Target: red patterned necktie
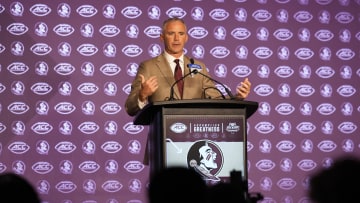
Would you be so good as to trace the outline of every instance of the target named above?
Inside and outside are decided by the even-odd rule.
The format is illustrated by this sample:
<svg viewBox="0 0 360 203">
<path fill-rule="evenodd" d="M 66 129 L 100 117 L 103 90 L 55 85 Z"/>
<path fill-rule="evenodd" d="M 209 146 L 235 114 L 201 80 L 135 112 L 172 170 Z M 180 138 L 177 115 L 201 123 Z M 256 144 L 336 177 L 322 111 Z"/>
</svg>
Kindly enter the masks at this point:
<svg viewBox="0 0 360 203">
<path fill-rule="evenodd" d="M 179 63 L 179 59 L 175 59 L 174 61 L 176 64 L 175 70 L 174 73 L 174 77 L 176 81 L 179 80 L 180 80 L 177 84 L 179 92 L 180 92 L 180 96 L 182 99 L 183 93 L 183 91 L 184 81 L 179 79 L 183 78 L 182 77 L 182 71 Z"/>
</svg>

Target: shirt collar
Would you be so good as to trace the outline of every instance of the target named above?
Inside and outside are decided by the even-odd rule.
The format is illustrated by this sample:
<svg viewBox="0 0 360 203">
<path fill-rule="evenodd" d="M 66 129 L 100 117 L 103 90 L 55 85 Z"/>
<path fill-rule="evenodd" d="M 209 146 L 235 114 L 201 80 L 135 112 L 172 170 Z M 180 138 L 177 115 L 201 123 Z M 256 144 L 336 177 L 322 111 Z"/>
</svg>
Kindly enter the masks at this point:
<svg viewBox="0 0 360 203">
<path fill-rule="evenodd" d="M 169 64 L 172 64 L 176 58 L 171 55 L 165 51 L 164 50 L 164 55 Z M 183 54 L 177 59 L 179 59 L 179 63 L 182 64 L 184 63 L 184 56 Z"/>
</svg>

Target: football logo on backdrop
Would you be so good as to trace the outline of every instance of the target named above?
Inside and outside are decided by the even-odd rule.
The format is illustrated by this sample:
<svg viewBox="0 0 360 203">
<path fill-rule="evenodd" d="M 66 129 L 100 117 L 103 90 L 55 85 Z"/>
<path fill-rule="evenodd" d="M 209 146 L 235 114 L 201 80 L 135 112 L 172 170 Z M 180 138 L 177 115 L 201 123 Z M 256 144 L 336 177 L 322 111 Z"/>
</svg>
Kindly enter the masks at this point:
<svg viewBox="0 0 360 203">
<path fill-rule="evenodd" d="M 187 155 L 187 163 L 189 168 L 192 168 L 201 175 L 204 180 L 215 181 L 220 181 L 220 177 L 217 177 L 223 166 L 224 159 L 223 154 L 219 146 L 214 142 L 210 140 L 201 140 L 194 143 L 190 148 Z"/>
<path fill-rule="evenodd" d="M 26 33 L 29 29 L 28 28 L 25 24 L 21 23 L 13 23 L 8 26 L 7 25 L 7 29 L 11 34 L 16 35 L 22 35 Z"/>
<path fill-rule="evenodd" d="M 142 12 L 138 7 L 132 6 L 129 6 L 125 7 L 122 11 L 121 9 L 121 13 L 122 13 L 124 17 L 131 19 L 134 19 L 139 17 L 142 13 Z"/>
<path fill-rule="evenodd" d="M 260 22 L 264 22 L 270 20 L 272 16 L 272 14 L 266 10 L 256 10 L 252 15 L 254 19 Z"/>
<path fill-rule="evenodd" d="M 51 11 L 51 8 L 45 4 L 37 4 L 33 5 L 30 9 L 30 12 L 37 16 L 41 16 L 40 17 L 48 15 Z"/>
<path fill-rule="evenodd" d="M 94 16 L 97 12 L 97 10 L 94 6 L 90 5 L 82 5 L 76 9 L 76 11 L 80 16 L 85 17 L 90 17 Z"/>
<path fill-rule="evenodd" d="M 105 25 L 100 28 L 99 31 L 103 36 L 108 37 L 113 37 L 117 36 L 120 32 L 120 28 L 116 27 L 118 26 L 107 24 L 109 25 Z"/>
<path fill-rule="evenodd" d="M 295 13 L 293 17 L 295 18 L 295 20 L 301 23 L 306 23 L 312 20 L 313 16 L 311 15 L 312 14 L 306 11 L 297 11 L 299 12 Z"/>
<path fill-rule="evenodd" d="M 173 7 L 169 9 L 166 12 L 167 16 L 171 17 L 175 17 L 182 18 L 187 15 L 186 11 L 179 7 Z"/>
<path fill-rule="evenodd" d="M 229 13 L 226 10 L 218 8 L 217 9 L 213 9 L 209 14 L 212 19 L 217 21 L 221 21 L 225 20 L 229 17 Z"/>
<path fill-rule="evenodd" d="M 203 27 L 202 27 L 196 26 L 198 27 L 193 27 L 189 29 L 188 34 L 192 37 L 196 39 L 201 39 L 207 36 L 208 35 L 208 31 Z"/>
<path fill-rule="evenodd" d="M 250 30 L 249 30 L 246 28 L 239 27 L 234 29 L 233 29 L 231 33 L 231 34 L 235 39 L 244 40 L 248 38 L 248 36 L 249 38 L 251 34 Z"/>
<path fill-rule="evenodd" d="M 37 43 L 32 46 L 31 46 L 30 50 L 35 54 L 41 56 L 49 54 L 52 50 L 52 48 L 48 45 L 44 43 Z"/>
<path fill-rule="evenodd" d="M 144 34 L 149 37 L 152 38 L 158 38 L 160 36 L 161 32 L 161 28 L 158 26 L 148 26 L 148 27 L 144 29 Z"/>
<path fill-rule="evenodd" d="M 68 36 L 72 34 L 75 30 L 71 25 L 67 24 L 60 24 L 56 25 L 53 29 L 53 30 L 57 35 L 62 36 Z"/>
<path fill-rule="evenodd" d="M 346 12 L 338 12 L 340 13 L 336 14 L 335 18 L 338 22 L 343 24 L 347 24 L 353 21 L 354 20 L 354 16 L 352 15 L 350 14 L 352 13 Z"/>
</svg>

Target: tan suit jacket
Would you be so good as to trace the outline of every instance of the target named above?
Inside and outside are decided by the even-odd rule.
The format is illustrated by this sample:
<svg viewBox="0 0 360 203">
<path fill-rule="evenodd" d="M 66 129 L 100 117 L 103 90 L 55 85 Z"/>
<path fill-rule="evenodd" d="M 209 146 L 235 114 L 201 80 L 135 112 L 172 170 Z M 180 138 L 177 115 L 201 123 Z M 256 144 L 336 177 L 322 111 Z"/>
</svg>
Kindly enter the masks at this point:
<svg viewBox="0 0 360 203">
<path fill-rule="evenodd" d="M 125 108 L 127 112 L 130 116 L 134 116 L 140 109 L 138 105 L 138 95 L 141 88 L 141 79 L 138 74 L 142 74 L 145 78 L 145 80 L 149 79 L 152 76 L 156 76 L 158 81 L 159 87 L 154 93 L 153 95 L 148 98 L 148 102 L 162 101 L 169 100 L 171 87 L 175 82 L 174 76 L 169 64 L 166 59 L 163 53 L 158 56 L 151 59 L 145 61 L 140 64 L 137 73 L 133 82 L 131 86 L 131 91 L 127 99 L 125 104 Z M 217 90 L 213 81 L 207 78 L 200 74 L 194 74 L 185 78 L 184 79 L 183 99 L 200 99 L 202 98 L 221 99 L 221 93 Z M 188 56 L 184 56 L 184 75 L 188 74 L 190 71 L 186 64 L 190 64 L 190 59 Z M 206 75 L 210 77 L 208 72 L 205 66 L 202 62 L 195 60 L 195 64 L 199 64 L 202 68 L 201 73 Z M 179 92 L 176 85 L 174 87 L 174 99 L 180 99 Z"/>
</svg>

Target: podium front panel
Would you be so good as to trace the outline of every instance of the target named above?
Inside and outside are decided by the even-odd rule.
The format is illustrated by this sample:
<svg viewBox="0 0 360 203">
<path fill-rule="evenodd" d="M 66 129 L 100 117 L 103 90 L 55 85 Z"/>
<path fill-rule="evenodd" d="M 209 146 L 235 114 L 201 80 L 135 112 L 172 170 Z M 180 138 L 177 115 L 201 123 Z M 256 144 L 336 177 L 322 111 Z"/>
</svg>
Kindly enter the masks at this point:
<svg viewBox="0 0 360 203">
<path fill-rule="evenodd" d="M 246 120 L 243 109 L 228 109 L 224 108 L 220 109 L 206 108 L 199 109 L 191 108 L 169 109 L 164 109 L 163 116 L 163 135 L 164 145 L 163 147 L 164 167 L 181 166 L 193 168 L 203 176 L 206 180 L 215 182 L 220 181 L 227 181 L 230 177 L 231 171 L 241 171 L 245 179 L 247 175 L 246 138 Z"/>
</svg>

